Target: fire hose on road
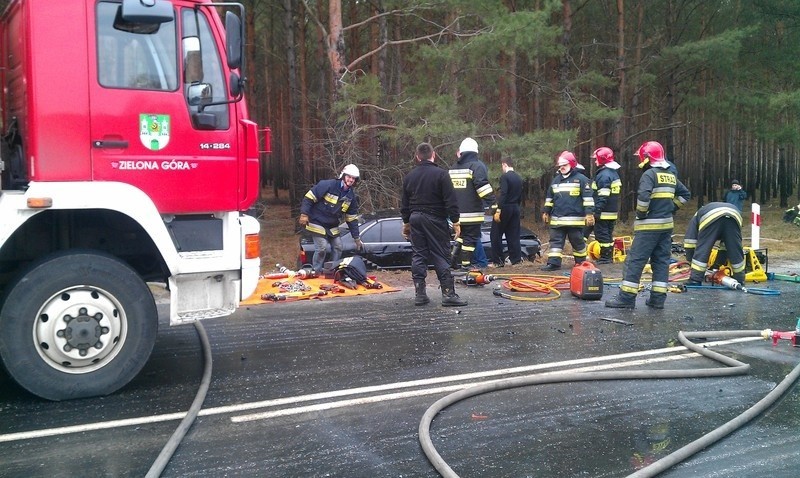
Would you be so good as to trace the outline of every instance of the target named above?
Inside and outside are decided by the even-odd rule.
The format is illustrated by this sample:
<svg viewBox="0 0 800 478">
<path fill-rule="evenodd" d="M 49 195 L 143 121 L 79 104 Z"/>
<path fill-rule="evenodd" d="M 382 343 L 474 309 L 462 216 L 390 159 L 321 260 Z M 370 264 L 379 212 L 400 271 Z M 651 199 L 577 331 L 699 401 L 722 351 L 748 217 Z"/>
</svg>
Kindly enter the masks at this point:
<svg viewBox="0 0 800 478">
<path fill-rule="evenodd" d="M 691 370 L 653 370 L 574 372 L 565 371 L 544 375 L 531 375 L 496 381 L 464 389 L 444 397 L 436 402 L 426 411 L 421 420 L 418 432 L 421 446 L 428 460 L 444 478 L 456 478 L 460 476 L 450 467 L 436 450 L 430 436 L 430 426 L 436 415 L 449 406 L 464 399 L 491 392 L 532 385 L 585 381 L 647 379 L 672 379 L 714 377 L 740 375 L 748 373 L 750 365 L 694 344 L 690 339 L 757 337 L 776 340 L 776 332 L 768 330 L 713 331 L 707 332 L 679 332 L 678 337 L 682 344 L 688 349 L 725 365 L 725 368 L 706 368 Z M 774 389 L 758 402 L 740 415 L 709 433 L 629 476 L 635 478 L 652 477 L 668 469 L 720 440 L 743 426 L 775 403 L 785 392 L 789 390 L 800 375 L 800 363 Z M 781 336 L 779 331 L 777 337 L 786 338 Z"/>
</svg>

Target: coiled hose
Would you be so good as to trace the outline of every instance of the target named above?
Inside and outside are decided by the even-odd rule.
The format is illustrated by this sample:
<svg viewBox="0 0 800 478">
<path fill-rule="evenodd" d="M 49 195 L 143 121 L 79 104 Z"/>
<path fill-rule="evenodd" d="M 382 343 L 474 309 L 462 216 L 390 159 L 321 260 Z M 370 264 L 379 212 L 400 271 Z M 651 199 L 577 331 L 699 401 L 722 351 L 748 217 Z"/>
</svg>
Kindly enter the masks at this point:
<svg viewBox="0 0 800 478">
<path fill-rule="evenodd" d="M 445 408 L 461 400 L 494 391 L 539 384 L 586 381 L 642 379 L 678 379 L 729 376 L 746 374 L 749 370 L 750 365 L 694 344 L 690 338 L 714 338 L 765 337 L 765 331 L 753 330 L 734 331 L 686 332 L 679 332 L 678 337 L 680 341 L 686 348 L 728 366 L 724 368 L 706 368 L 691 370 L 638 370 L 634 371 L 560 372 L 544 375 L 531 375 L 500 380 L 464 389 L 444 397 L 429 407 L 422 417 L 418 432 L 421 446 L 428 460 L 444 478 L 458 478 L 458 476 L 435 449 L 430 437 L 430 425 L 435 416 Z M 637 478 L 652 477 L 677 464 L 735 431 L 776 402 L 792 385 L 800 375 L 799 364 L 780 384 L 755 405 L 722 426 L 629 476 Z"/>
</svg>

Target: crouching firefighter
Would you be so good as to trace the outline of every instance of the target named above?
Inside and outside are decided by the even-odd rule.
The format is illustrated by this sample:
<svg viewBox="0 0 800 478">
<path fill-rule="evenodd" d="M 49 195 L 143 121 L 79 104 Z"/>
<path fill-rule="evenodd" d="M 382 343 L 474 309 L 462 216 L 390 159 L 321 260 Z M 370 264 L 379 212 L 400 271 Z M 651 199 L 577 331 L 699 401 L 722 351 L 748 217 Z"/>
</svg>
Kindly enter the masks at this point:
<svg viewBox="0 0 800 478">
<path fill-rule="evenodd" d="M 417 146 L 415 157 L 416 165 L 403 179 L 400 211 L 403 222 L 403 235 L 412 244 L 412 258 L 411 271 L 415 289 L 415 306 L 421 306 L 429 303 L 425 281 L 428 271 L 428 264 L 432 264 L 440 284 L 442 293 L 442 306 L 466 306 L 467 302 L 463 300 L 455 293 L 453 276 L 450 267 L 450 230 L 448 220 L 452 221 L 456 239 L 460 237 L 461 231 L 457 198 L 448 172 L 434 164 L 435 152 L 429 143 L 422 143 Z"/>
<path fill-rule="evenodd" d="M 359 201 L 354 191 L 355 186 L 359 178 L 359 170 L 354 164 L 348 164 L 343 169 L 338 179 L 323 180 L 319 182 L 306 193 L 301 203 L 301 213 L 298 220 L 299 225 L 311 233 L 315 250 L 312 262 L 312 266 L 315 272 L 321 275 L 325 261 L 329 243 L 332 251 L 332 261 L 338 261 L 341 257 L 343 248 L 338 226 L 344 219 L 354 240 L 357 249 L 362 251 L 363 245 L 360 239 L 358 220 Z"/>
<path fill-rule="evenodd" d="M 725 202 L 711 202 L 700 208 L 690 220 L 684 238 L 685 259 L 691 263 L 691 274 L 687 285 L 699 285 L 703 280 L 709 266 L 708 262 L 712 249 L 717 241 L 721 242 L 716 263 L 725 263 L 725 255 L 731 265 L 734 279 L 743 285 L 745 281 L 745 261 L 742 244 L 742 236 L 741 232 L 742 222 L 741 214 L 735 206 Z"/>
</svg>

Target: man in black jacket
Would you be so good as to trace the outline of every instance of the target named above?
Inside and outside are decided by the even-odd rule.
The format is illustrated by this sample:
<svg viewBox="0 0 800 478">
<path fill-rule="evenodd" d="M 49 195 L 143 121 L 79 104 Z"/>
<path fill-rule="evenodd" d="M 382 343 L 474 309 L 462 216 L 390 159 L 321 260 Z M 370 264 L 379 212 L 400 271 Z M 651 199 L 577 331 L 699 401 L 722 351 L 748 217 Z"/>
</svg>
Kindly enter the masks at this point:
<svg viewBox="0 0 800 478">
<path fill-rule="evenodd" d="M 415 157 L 417 164 L 404 178 L 401 199 L 401 215 L 403 222 L 403 235 L 411 241 L 413 254 L 411 271 L 415 289 L 415 306 L 426 305 L 429 301 L 426 292 L 426 282 L 428 263 L 432 263 L 441 286 L 443 306 L 466 306 L 467 302 L 461 299 L 454 291 L 454 279 L 450 270 L 450 233 L 448 219 L 452 222 L 456 240 L 461 234 L 458 205 L 452 182 L 447 172 L 434 164 L 435 152 L 429 143 L 421 143 L 416 150 Z"/>
<path fill-rule="evenodd" d="M 492 255 L 491 260 L 496 268 L 505 265 L 502 253 L 502 237 L 505 236 L 508 247 L 508 259 L 512 265 L 521 262 L 520 227 L 521 212 L 520 208 L 523 180 L 513 169 L 513 159 L 507 157 L 501 161 L 501 165 L 503 173 L 500 178 L 500 184 L 497 196 L 497 207 L 494 214 L 491 232 Z"/>
</svg>

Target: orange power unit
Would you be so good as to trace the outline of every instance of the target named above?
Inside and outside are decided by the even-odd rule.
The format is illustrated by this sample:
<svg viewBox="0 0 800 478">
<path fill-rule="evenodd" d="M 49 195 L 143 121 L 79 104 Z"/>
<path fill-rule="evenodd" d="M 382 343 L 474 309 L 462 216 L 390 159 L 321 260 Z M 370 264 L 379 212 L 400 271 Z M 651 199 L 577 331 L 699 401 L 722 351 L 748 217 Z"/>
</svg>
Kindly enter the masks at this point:
<svg viewBox="0 0 800 478">
<path fill-rule="evenodd" d="M 570 277 L 570 290 L 573 296 L 577 297 L 583 300 L 598 300 L 602 298 L 603 290 L 603 283 L 602 272 L 592 263 L 587 260 L 573 267 Z"/>
</svg>

